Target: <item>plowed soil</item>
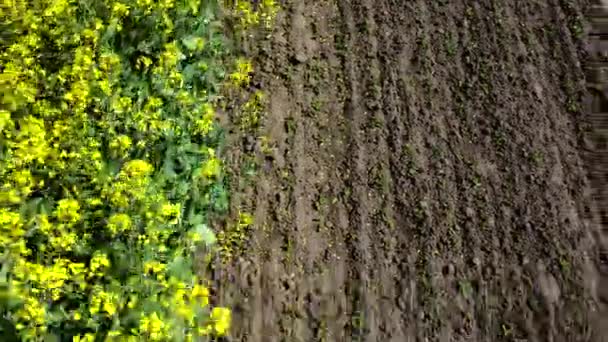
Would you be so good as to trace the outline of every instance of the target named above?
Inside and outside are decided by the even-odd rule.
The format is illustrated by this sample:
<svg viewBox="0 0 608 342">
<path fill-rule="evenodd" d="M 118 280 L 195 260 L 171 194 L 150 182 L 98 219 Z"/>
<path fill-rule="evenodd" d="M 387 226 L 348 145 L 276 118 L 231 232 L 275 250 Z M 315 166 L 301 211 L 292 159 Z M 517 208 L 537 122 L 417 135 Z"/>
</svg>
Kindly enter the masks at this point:
<svg viewBox="0 0 608 342">
<path fill-rule="evenodd" d="M 223 269 L 218 294 L 234 311 L 231 341 L 600 341 L 595 293 L 598 287 L 595 266 L 594 212 L 583 153 L 584 111 L 579 104 L 586 91 L 582 52 L 584 1 L 564 0 L 505 1 L 501 0 L 301 0 L 285 3 L 271 35 L 260 34 L 245 41 L 242 49 L 256 61 L 255 86 L 262 86 L 268 98 L 268 109 L 259 133 L 268 142 L 245 135 L 235 141 L 228 152 L 238 178 L 244 150 L 257 154 L 258 166 L 256 179 L 232 199 L 234 207 L 244 207 L 255 214 L 255 223 L 241 254 Z"/>
</svg>

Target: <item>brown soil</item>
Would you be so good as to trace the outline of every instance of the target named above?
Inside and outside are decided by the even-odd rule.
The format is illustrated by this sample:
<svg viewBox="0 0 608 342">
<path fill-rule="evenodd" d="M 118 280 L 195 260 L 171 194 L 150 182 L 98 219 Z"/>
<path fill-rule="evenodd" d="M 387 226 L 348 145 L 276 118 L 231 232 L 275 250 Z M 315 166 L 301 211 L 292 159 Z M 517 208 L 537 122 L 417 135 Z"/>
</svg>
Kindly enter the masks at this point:
<svg viewBox="0 0 608 342">
<path fill-rule="evenodd" d="M 221 301 L 234 309 L 232 341 L 600 341 L 595 294 L 599 283 L 595 271 L 594 206 L 585 168 L 584 141 L 586 125 L 579 103 L 585 92 L 581 24 L 584 0 L 480 1 L 448 0 L 294 0 L 284 5 L 272 35 L 266 38 L 263 33 L 245 43 L 244 49 L 256 62 L 255 84 L 263 87 L 270 103 L 259 134 L 269 139 L 270 151 L 245 135 L 227 152 L 238 178 L 246 151 L 256 152 L 259 168 L 254 182 L 242 186 L 232 205 L 255 213 L 255 223 L 245 247 L 219 277 Z"/>
<path fill-rule="evenodd" d="M 596 285 L 597 295 L 601 303 L 596 327 L 603 342 L 608 341 L 608 288 L 608 143 L 608 24 L 608 1 L 600 0 L 593 3 L 588 10 L 589 32 L 586 48 L 587 55 L 585 66 L 587 85 L 587 94 L 585 104 L 585 111 L 588 115 L 584 121 L 587 125 L 584 137 L 584 154 L 588 170 L 588 177 L 591 183 L 592 197 L 595 203 L 593 214 L 594 220 L 600 228 L 596 230 L 597 256 L 599 274 L 598 281 Z"/>
</svg>

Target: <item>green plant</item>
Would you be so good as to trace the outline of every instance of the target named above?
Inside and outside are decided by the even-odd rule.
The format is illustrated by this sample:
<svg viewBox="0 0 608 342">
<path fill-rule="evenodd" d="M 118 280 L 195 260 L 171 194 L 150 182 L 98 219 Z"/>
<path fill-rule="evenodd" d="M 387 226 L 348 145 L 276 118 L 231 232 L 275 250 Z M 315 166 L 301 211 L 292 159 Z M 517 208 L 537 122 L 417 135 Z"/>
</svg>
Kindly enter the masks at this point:
<svg viewBox="0 0 608 342">
<path fill-rule="evenodd" d="M 264 113 L 265 107 L 265 97 L 263 91 L 257 91 L 250 95 L 248 99 L 243 105 L 240 109 L 240 113 L 238 119 L 238 123 L 241 131 L 251 133 L 256 131 L 260 126 L 262 117 Z"/>
<path fill-rule="evenodd" d="M 541 166 L 544 160 L 544 156 L 542 152 L 540 151 L 533 151 L 530 155 L 530 159 L 532 163 L 536 166 Z"/>
<path fill-rule="evenodd" d="M 226 262 L 232 259 L 236 255 L 242 252 L 246 238 L 247 233 L 253 222 L 253 216 L 244 212 L 240 212 L 236 223 L 227 227 L 222 231 L 218 233 L 218 245 L 222 259 Z"/>
<path fill-rule="evenodd" d="M 188 341 L 200 336 L 225 335 L 230 323 L 230 309 L 209 306 L 209 284 L 196 276 L 191 256 L 201 243 L 210 247 L 216 238 L 205 223 L 210 213 L 227 210 L 227 199 L 222 180 L 222 164 L 216 153 L 221 134 L 214 120 L 217 94 L 226 76 L 224 62 L 228 57 L 217 15 L 220 6 L 213 1 L 188 0 L 134 1 L 53 0 L 21 1 L 2 0 L 0 55 L 0 273 L 2 325 L 22 340 L 45 341 L 62 340 L 85 341 Z"/>
<path fill-rule="evenodd" d="M 446 38 L 445 43 L 447 54 L 447 55 L 451 57 L 455 56 L 457 51 L 458 45 L 458 41 L 456 37 L 450 34 Z"/>
<path fill-rule="evenodd" d="M 462 280 L 458 282 L 458 286 L 460 294 L 465 298 L 470 298 L 473 292 L 473 288 L 471 283 L 467 280 Z"/>
</svg>

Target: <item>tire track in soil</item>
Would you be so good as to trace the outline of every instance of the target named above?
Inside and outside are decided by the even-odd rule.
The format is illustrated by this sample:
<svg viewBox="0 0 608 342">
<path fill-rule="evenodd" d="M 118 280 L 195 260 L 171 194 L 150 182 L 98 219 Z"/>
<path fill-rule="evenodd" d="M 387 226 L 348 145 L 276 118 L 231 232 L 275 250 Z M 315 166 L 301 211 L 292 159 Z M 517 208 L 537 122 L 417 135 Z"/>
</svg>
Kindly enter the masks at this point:
<svg viewBox="0 0 608 342">
<path fill-rule="evenodd" d="M 513 4 L 504 2 L 361 0 L 287 1 L 271 38 L 255 40 L 248 50 L 258 64 L 257 82 L 262 83 L 271 100 L 263 133 L 273 144 L 272 154 L 264 155 L 257 146 L 261 167 L 255 184 L 239 201 L 254 210 L 256 224 L 245 253 L 218 282 L 230 285 L 218 290 L 223 302 L 234 307 L 233 341 L 588 341 L 589 333 L 590 290 L 586 286 L 586 253 L 591 250 L 586 217 L 585 179 L 576 133 L 580 125 L 566 109 L 567 83 L 579 84 L 583 78 L 566 17 L 573 9 L 559 1 Z"/>
<path fill-rule="evenodd" d="M 363 71 L 358 59 L 347 58 L 343 56 L 343 70 L 347 88 L 345 95 L 347 96 L 344 105 L 343 114 L 348 127 L 348 146 L 346 151 L 349 170 L 349 176 L 347 186 L 352 192 L 349 201 L 349 221 L 350 231 L 346 230 L 347 238 L 351 241 L 350 250 L 352 266 L 350 271 L 352 282 L 352 312 L 371 314 L 372 317 L 359 318 L 373 321 L 373 315 L 367 308 L 365 289 L 370 280 L 367 276 L 369 257 L 365 252 L 370 238 L 368 231 L 370 227 L 369 212 L 374 210 L 373 205 L 369 207 L 365 205 L 367 197 L 371 195 L 367 190 L 367 157 L 364 143 L 365 135 L 363 131 L 361 93 L 359 77 Z M 341 16 L 344 20 L 342 36 L 345 42 L 344 51 L 359 51 L 367 47 L 364 41 L 357 39 L 355 12 L 352 1 L 343 1 L 338 3 Z M 354 339 L 361 339 L 364 335 L 361 326 L 349 326 L 350 334 Z"/>
<path fill-rule="evenodd" d="M 400 232 L 399 228 L 403 226 L 395 220 L 394 205 L 398 194 L 395 193 L 394 178 L 390 170 L 391 157 L 388 134 L 394 130 L 388 123 L 386 112 L 392 101 L 382 95 L 397 90 L 391 86 L 395 76 L 390 67 L 390 61 L 395 57 L 379 50 L 392 43 L 389 39 L 395 37 L 391 30 L 402 31 L 396 22 L 386 26 L 383 21 L 387 16 L 386 4 L 367 0 L 354 6 L 357 10 L 359 19 L 358 30 L 363 39 L 357 45 L 362 48 L 360 52 L 355 50 L 360 57 L 356 58 L 362 65 L 363 70 L 359 73 L 364 90 L 362 105 L 365 120 L 363 129 L 365 142 L 376 158 L 370 160 L 366 169 L 369 178 L 365 187 L 359 191 L 368 191 L 368 197 L 361 201 L 369 209 L 371 222 L 369 235 L 377 241 L 371 246 L 371 258 L 375 263 L 368 266 L 367 271 L 373 282 L 365 284 L 368 289 L 364 294 L 367 303 L 364 312 L 368 312 L 367 329 L 364 336 L 365 340 L 405 340 L 414 336 L 411 329 L 408 333 L 401 320 L 403 312 L 395 302 L 395 298 L 400 298 L 397 289 L 404 288 L 405 294 L 414 292 L 410 282 L 403 287 L 396 286 L 395 275 L 400 274 L 401 278 L 409 282 L 413 278 L 395 268 L 400 264 L 406 264 L 413 249 L 400 249 L 397 254 L 396 246 L 399 240 L 411 240 L 408 232 Z M 361 251 L 365 251 L 369 247 L 361 246 Z"/>
</svg>

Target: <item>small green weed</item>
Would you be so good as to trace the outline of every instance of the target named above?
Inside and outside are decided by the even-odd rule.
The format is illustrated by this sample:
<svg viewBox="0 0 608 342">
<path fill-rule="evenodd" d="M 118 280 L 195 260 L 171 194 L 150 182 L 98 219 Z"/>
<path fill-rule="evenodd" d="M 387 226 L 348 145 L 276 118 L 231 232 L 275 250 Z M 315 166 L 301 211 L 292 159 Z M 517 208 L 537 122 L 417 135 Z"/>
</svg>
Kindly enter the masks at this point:
<svg viewBox="0 0 608 342">
<path fill-rule="evenodd" d="M 465 298 L 471 298 L 473 292 L 473 288 L 471 284 L 468 280 L 460 280 L 458 284 L 459 291 L 461 295 Z"/>
<path fill-rule="evenodd" d="M 543 164 L 544 160 L 544 156 L 542 152 L 540 151 L 533 151 L 530 155 L 530 159 L 532 163 L 536 166 L 540 166 Z"/>
<path fill-rule="evenodd" d="M 450 34 L 446 39 L 445 43 L 447 55 L 450 57 L 454 57 L 456 55 L 458 44 L 458 40 L 454 36 Z"/>
</svg>

